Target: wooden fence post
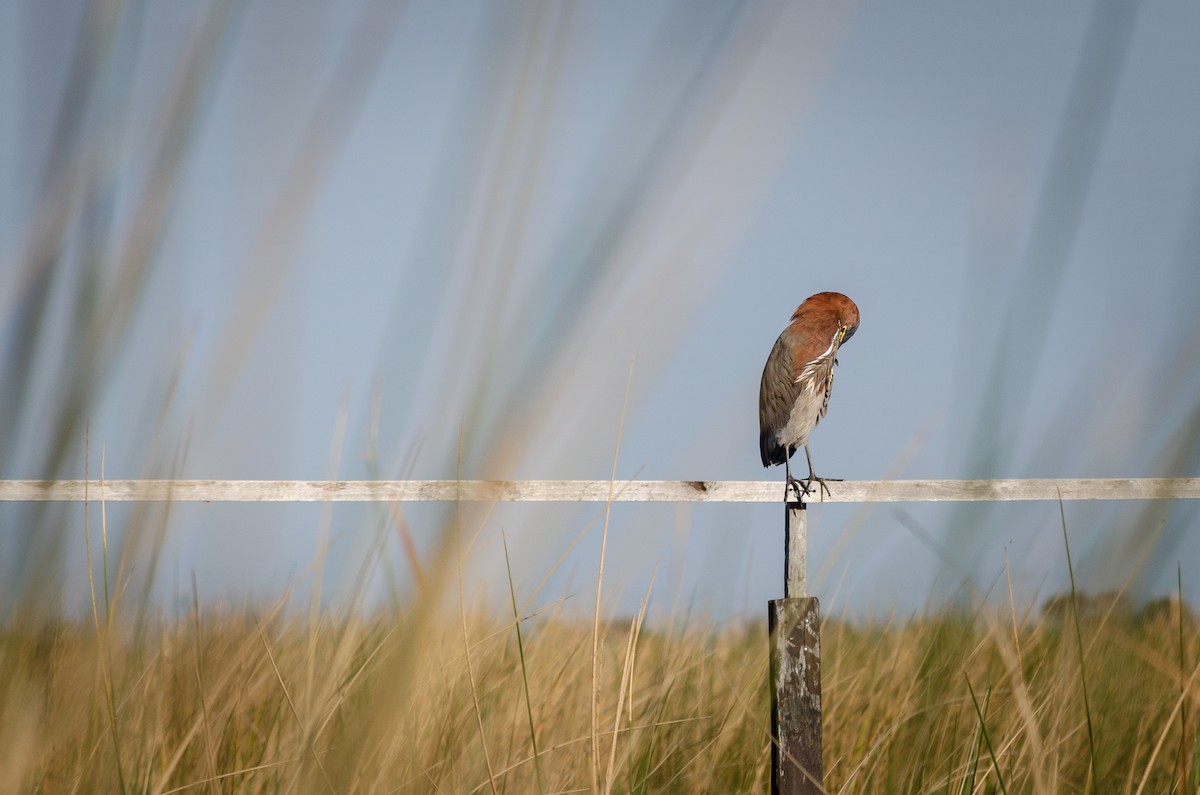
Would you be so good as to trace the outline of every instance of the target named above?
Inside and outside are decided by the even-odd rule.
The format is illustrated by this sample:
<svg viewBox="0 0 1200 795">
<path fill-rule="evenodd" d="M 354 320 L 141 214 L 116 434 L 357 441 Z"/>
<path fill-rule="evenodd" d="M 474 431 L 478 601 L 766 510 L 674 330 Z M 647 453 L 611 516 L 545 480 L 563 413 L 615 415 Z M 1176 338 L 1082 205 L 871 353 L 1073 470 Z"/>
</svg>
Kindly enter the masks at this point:
<svg viewBox="0 0 1200 795">
<path fill-rule="evenodd" d="M 806 595 L 806 508 L 804 503 L 788 503 L 786 507 L 785 542 L 785 598 L 769 601 L 771 718 L 772 730 L 772 792 L 776 795 L 806 795 L 823 792 L 820 663 L 819 601 Z"/>
<path fill-rule="evenodd" d="M 790 502 L 786 504 L 785 523 L 785 566 L 784 599 L 801 599 L 807 597 L 807 581 L 806 577 L 807 561 L 807 517 L 806 504 L 802 502 Z"/>
</svg>

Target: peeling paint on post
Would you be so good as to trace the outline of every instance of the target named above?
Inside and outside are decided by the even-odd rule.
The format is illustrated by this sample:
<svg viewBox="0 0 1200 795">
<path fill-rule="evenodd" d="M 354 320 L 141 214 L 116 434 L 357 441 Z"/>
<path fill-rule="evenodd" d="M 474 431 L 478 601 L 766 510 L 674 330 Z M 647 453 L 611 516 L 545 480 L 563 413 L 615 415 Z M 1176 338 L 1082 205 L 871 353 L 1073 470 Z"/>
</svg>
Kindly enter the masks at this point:
<svg viewBox="0 0 1200 795">
<path fill-rule="evenodd" d="M 805 795 L 823 793 L 819 611 L 817 598 L 789 598 L 769 601 L 770 655 L 770 683 L 772 730 L 772 792 L 776 795 Z"/>
</svg>

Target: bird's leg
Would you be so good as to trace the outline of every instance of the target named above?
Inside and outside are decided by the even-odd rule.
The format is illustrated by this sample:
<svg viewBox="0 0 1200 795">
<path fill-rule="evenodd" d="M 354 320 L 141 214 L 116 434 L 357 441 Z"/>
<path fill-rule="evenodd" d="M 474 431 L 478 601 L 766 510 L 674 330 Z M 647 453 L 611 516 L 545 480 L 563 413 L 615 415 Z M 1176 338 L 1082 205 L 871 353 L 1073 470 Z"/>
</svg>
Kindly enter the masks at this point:
<svg viewBox="0 0 1200 795">
<path fill-rule="evenodd" d="M 797 502 L 803 502 L 806 495 L 810 493 L 808 484 L 793 477 L 790 471 L 790 455 L 785 456 L 785 470 L 786 474 L 785 491 L 785 502 L 788 502 L 788 494 L 789 490 L 794 490 Z"/>
<path fill-rule="evenodd" d="M 809 469 L 809 475 L 805 489 L 806 494 L 809 492 L 812 482 L 818 483 L 820 489 L 825 495 L 832 496 L 826 481 L 840 482 L 843 479 L 837 478 L 822 478 L 815 475 L 813 468 L 809 451 L 807 445 L 805 445 L 805 451 Z"/>
</svg>

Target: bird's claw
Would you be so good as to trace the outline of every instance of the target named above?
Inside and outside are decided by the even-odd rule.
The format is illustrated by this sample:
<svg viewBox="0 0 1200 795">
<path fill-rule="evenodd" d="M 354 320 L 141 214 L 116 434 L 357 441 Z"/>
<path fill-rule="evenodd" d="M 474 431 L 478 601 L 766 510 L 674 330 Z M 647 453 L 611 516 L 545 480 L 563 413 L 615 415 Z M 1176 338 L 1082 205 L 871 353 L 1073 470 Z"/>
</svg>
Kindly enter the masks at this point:
<svg viewBox="0 0 1200 795">
<path fill-rule="evenodd" d="M 820 490 L 824 495 L 832 497 L 831 492 L 827 484 L 826 480 L 837 480 L 835 479 L 829 479 L 817 477 L 810 478 L 810 485 L 814 479 L 819 485 Z M 824 496 L 821 497 L 823 502 Z"/>
<path fill-rule="evenodd" d="M 788 502 L 788 492 L 794 490 L 797 502 L 805 503 L 805 496 L 811 493 L 810 484 L 806 481 L 790 477 L 785 485 L 785 502 Z"/>
<path fill-rule="evenodd" d="M 802 486 L 804 495 L 813 494 L 812 485 L 815 481 L 818 485 L 819 490 L 818 494 L 823 502 L 825 496 L 833 497 L 827 482 L 840 482 L 844 479 L 838 478 L 825 478 L 816 476 L 810 474 L 810 477 L 804 480 L 794 480 L 794 484 Z M 797 493 L 800 502 L 805 501 L 798 488 Z"/>
</svg>

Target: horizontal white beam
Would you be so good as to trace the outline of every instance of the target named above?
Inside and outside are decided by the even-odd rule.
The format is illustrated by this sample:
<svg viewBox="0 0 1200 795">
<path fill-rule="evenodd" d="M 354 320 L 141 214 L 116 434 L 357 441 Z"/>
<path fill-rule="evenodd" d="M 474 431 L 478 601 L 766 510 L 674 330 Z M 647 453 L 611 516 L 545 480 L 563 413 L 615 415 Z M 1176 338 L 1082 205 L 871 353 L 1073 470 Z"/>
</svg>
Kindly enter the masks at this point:
<svg viewBox="0 0 1200 795">
<path fill-rule="evenodd" d="M 452 480 L 356 481 L 176 480 L 0 480 L 0 501 L 71 501 L 278 502 L 409 502 L 414 501 L 597 502 L 647 502 L 782 503 L 784 481 L 616 481 L 456 481 Z M 831 493 L 823 502 L 850 503 L 976 501 L 1099 500 L 1200 499 L 1200 478 L 1092 479 L 909 480 L 829 482 Z"/>
</svg>

